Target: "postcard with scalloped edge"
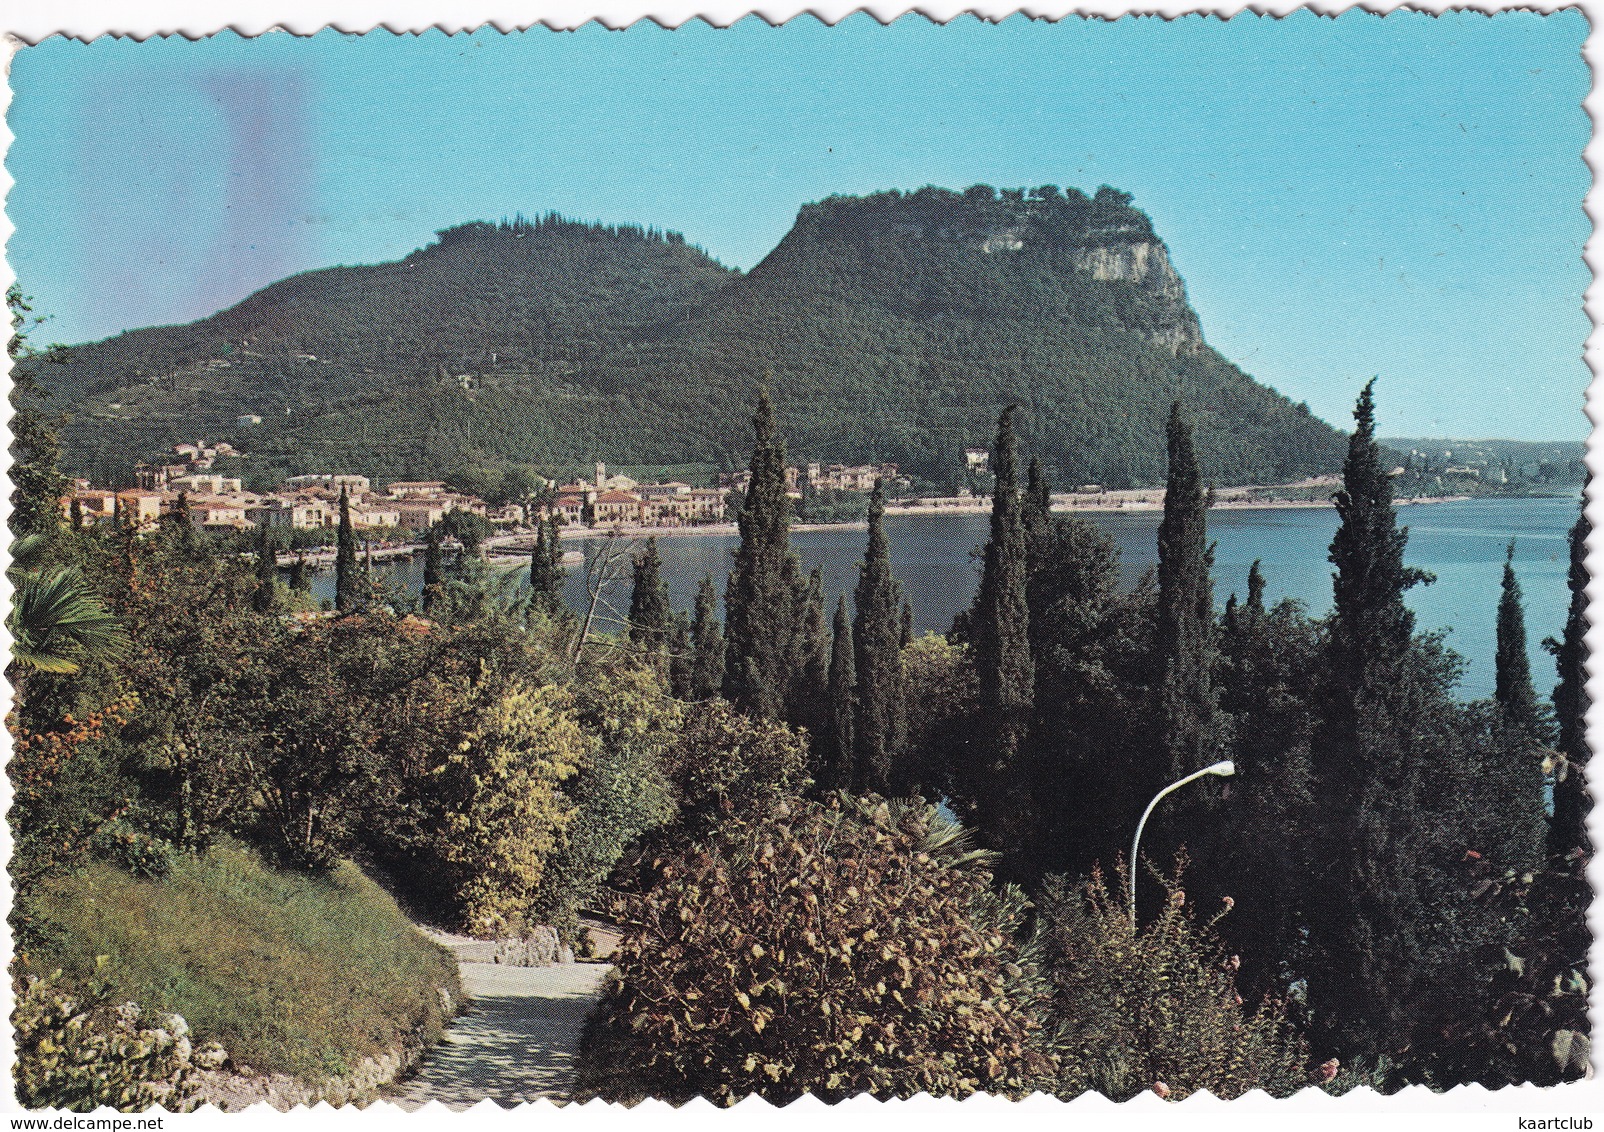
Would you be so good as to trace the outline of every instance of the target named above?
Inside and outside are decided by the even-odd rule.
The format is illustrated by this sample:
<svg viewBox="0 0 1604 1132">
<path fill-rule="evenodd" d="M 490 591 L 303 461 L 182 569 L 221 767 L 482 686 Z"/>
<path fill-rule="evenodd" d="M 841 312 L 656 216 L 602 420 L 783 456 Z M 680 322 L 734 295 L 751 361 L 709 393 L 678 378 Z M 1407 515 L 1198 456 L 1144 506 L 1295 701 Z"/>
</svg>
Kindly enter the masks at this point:
<svg viewBox="0 0 1604 1132">
<path fill-rule="evenodd" d="M 441 1104 L 946 1098 L 1169 1100 L 1539 1085 L 1561 1108 L 1590 1094 L 1585 468 L 1586 15 L 1351 13 L 1332 18 L 841 20 L 480 31 L 14 41 L 7 150 L 12 387 L 9 825 L 15 1106 L 50 1111 Z"/>
</svg>

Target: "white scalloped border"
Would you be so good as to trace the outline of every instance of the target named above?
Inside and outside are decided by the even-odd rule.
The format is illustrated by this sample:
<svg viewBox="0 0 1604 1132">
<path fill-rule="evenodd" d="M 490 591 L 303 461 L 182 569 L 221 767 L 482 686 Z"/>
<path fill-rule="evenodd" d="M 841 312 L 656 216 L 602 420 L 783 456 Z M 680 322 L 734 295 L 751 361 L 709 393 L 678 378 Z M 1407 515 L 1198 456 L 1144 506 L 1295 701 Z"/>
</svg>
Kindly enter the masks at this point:
<svg viewBox="0 0 1604 1132">
<path fill-rule="evenodd" d="M 467 1123 L 528 1131 L 531 1116 L 566 1127 L 737 1128 L 797 1127 L 817 1132 L 821 1121 L 845 1128 L 978 1131 L 1005 1120 L 1013 1132 L 1039 1128 L 1061 1132 L 1069 1115 L 1080 1130 L 1167 1128 L 1281 1131 L 1293 1117 L 1302 1132 L 1349 1130 L 1360 1117 L 1369 1132 L 1439 1128 L 1518 1132 L 1517 1119 L 1586 1115 L 1604 1132 L 1604 1059 L 1595 1043 L 1604 1025 L 1604 899 L 1595 899 L 1589 921 L 1593 931 L 1591 1020 L 1595 1039 L 1593 1079 L 1550 1088 L 1522 1084 L 1495 1091 L 1469 1084 L 1436 1094 L 1419 1085 L 1385 1097 L 1363 1088 L 1335 1098 L 1312 1087 L 1291 1098 L 1275 1099 L 1259 1091 L 1226 1103 L 1205 1092 L 1175 1104 L 1146 1093 L 1118 1106 L 1095 1092 L 1066 1103 L 1037 1094 L 1019 1103 L 982 1095 L 961 1102 L 929 1098 L 882 1102 L 865 1097 L 828 1107 L 809 1096 L 780 1111 L 753 1097 L 723 1113 L 700 1099 L 678 1109 L 650 1100 L 629 1111 L 599 1102 L 557 1108 L 543 1101 L 505 1111 L 487 1100 L 458 1115 L 434 1101 L 410 1115 L 382 1102 L 362 1111 L 321 1106 L 279 1114 L 260 1104 L 245 1114 L 200 1113 L 176 1118 L 186 1126 L 226 1127 L 289 1119 L 327 1127 L 358 1121 L 374 1129 L 399 1121 Z M 141 0 L 9 0 L 0 10 L 6 74 L 15 53 L 56 35 L 86 43 L 102 37 L 202 39 L 228 30 L 247 38 L 271 32 L 310 36 L 329 29 L 345 34 L 447 35 L 491 29 L 508 34 L 543 28 L 558 34 L 593 22 L 615 31 L 648 20 L 669 30 L 697 20 L 720 29 L 750 18 L 775 26 L 808 16 L 831 26 L 862 12 L 882 24 L 919 17 L 941 24 L 968 17 L 994 23 L 1014 17 L 1054 22 L 1077 18 L 1279 17 L 1305 9 L 1330 18 L 1358 9 L 1379 17 L 1396 10 L 1439 14 L 1448 11 L 1551 13 L 1579 8 L 1591 23 L 1583 55 L 1596 77 L 1604 63 L 1604 0 L 1461 3 L 1427 0 L 1410 3 L 1155 3 L 1090 0 L 1079 4 L 944 0 L 915 4 L 829 2 L 744 5 L 738 1 L 557 0 L 538 4 L 483 0 Z M 1604 894 L 1604 737 L 1604 314 L 1598 229 L 1604 198 L 1599 182 L 1604 98 L 1597 77 L 1583 105 L 1595 129 L 1583 158 L 1595 177 L 1583 208 L 1596 227 L 1583 256 L 1594 276 L 1584 306 L 1594 325 L 1583 352 L 1593 374 L 1586 409 L 1593 426 L 1586 463 L 1595 478 L 1586 509 L 1594 531 L 1589 543 L 1589 732 L 1596 755 L 1588 775 L 1595 804 L 1588 825 L 1596 850 L 1588 872 L 1596 894 Z M 0 979 L 0 1113 L 13 1114 L 7 1069 L 13 1060 L 9 980 Z M 8 216 L 0 215 L 0 248 L 15 230 Z M 14 136 L 0 120 L 0 162 Z M 0 163 L 0 200 L 15 182 Z M 8 262 L 0 259 L 0 290 L 14 279 Z M 9 830 L 0 821 L 0 856 L 9 856 Z M 0 572 L 0 603 L 10 603 L 10 587 Z M 9 82 L 0 94 L 0 115 L 10 106 Z M 10 803 L 9 783 L 0 776 L 0 802 Z M 9 512 L 9 501 L 0 496 L 0 520 Z M 8 909 L 10 879 L 0 872 Z"/>
</svg>

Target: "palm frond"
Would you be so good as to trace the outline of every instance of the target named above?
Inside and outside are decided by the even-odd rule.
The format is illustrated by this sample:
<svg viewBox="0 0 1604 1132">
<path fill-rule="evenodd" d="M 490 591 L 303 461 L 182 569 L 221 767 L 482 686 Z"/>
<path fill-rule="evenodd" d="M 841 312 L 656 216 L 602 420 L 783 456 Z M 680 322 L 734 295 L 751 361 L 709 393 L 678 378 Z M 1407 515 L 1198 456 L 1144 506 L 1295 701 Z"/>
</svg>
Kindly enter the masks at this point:
<svg viewBox="0 0 1604 1132">
<path fill-rule="evenodd" d="M 30 534 L 19 537 L 12 542 L 9 549 L 11 558 L 7 571 L 12 574 L 26 573 L 40 570 L 45 566 L 49 540 L 45 535 Z"/>
<path fill-rule="evenodd" d="M 121 620 L 109 612 L 102 601 L 75 567 L 25 574 L 18 580 L 12 609 L 5 623 L 13 636 L 12 655 L 18 663 L 38 671 L 69 675 L 78 672 L 82 659 L 114 659 L 123 654 L 129 643 Z"/>
</svg>

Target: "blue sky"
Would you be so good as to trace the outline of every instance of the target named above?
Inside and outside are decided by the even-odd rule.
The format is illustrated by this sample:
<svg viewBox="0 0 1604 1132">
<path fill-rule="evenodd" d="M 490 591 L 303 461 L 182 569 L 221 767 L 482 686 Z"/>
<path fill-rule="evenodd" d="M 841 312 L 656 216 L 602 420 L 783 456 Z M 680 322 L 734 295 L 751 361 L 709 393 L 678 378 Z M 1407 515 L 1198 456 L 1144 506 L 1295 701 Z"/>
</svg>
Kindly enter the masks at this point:
<svg viewBox="0 0 1604 1132">
<path fill-rule="evenodd" d="M 1119 187 L 1132 193 L 1168 244 L 1212 345 L 1254 375 L 1344 428 L 1358 386 L 1376 374 L 1383 434 L 1558 439 L 1583 437 L 1585 240 L 1585 18 L 1579 13 L 1375 17 L 1356 10 L 1336 19 L 1203 19 L 932 24 L 911 16 L 885 28 L 863 15 L 830 29 L 808 17 L 775 29 L 751 18 L 726 31 L 693 25 L 553 33 L 340 37 L 72 42 L 53 38 L 14 59 L 9 257 L 24 287 L 54 320 L 46 336 L 69 343 L 204 316 L 295 270 L 400 257 L 461 220 L 546 211 L 677 229 L 728 264 L 749 268 L 780 240 L 801 204 L 832 194 L 939 185 Z"/>
</svg>

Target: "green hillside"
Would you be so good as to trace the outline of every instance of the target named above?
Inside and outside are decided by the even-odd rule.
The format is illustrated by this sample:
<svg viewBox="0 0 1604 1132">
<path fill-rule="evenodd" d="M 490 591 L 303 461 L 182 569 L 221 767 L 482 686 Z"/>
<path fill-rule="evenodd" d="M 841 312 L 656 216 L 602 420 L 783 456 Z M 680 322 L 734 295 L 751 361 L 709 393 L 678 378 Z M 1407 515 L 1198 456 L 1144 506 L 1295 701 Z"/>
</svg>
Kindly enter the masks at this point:
<svg viewBox="0 0 1604 1132">
<path fill-rule="evenodd" d="M 1003 191 L 982 187 L 832 198 L 806 207 L 782 243 L 748 275 L 729 272 L 676 236 L 548 219 L 462 226 L 398 263 L 313 272 L 275 284 L 228 311 L 189 326 L 138 331 L 77 350 L 71 363 L 40 376 L 80 410 L 65 434 L 72 465 L 101 477 L 182 438 L 230 439 L 264 470 L 350 469 L 378 476 L 439 476 L 467 466 L 509 462 L 553 469 L 589 463 L 744 463 L 753 390 L 768 375 L 795 457 L 828 460 L 891 460 L 940 483 L 956 480 L 964 446 L 985 443 L 1001 406 L 1019 403 L 1029 444 L 1054 466 L 1059 482 L 1150 483 L 1162 476 L 1164 414 L 1177 396 L 1194 408 L 1206 473 L 1223 482 L 1282 480 L 1338 467 L 1342 442 L 1331 428 L 1242 373 L 1208 348 L 1150 221 L 1119 191 Z M 241 413 L 264 417 L 256 427 L 237 427 Z"/>
</svg>

